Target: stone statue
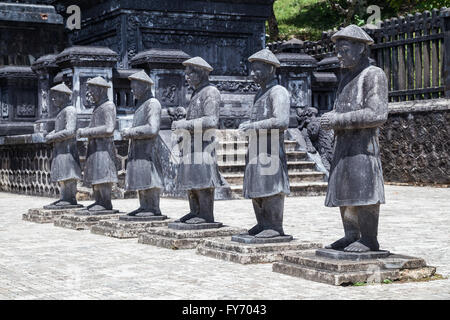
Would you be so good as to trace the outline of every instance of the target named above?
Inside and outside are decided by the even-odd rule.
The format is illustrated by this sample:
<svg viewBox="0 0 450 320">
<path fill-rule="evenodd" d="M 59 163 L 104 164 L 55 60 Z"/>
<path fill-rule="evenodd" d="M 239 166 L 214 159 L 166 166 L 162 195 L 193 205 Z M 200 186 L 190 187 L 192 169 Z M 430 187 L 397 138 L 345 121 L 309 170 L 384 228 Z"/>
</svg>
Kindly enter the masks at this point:
<svg viewBox="0 0 450 320">
<path fill-rule="evenodd" d="M 215 132 L 219 123 L 219 109 L 221 102 L 220 91 L 209 83 L 209 74 L 213 69 L 207 62 L 200 57 L 195 57 L 182 63 L 186 68 L 186 79 L 188 83 L 194 90 L 186 112 L 186 119 L 172 122 L 172 130 L 179 130 L 184 131 L 185 135 L 180 149 L 183 153 L 180 166 L 177 173 L 177 184 L 180 189 L 187 190 L 190 208 L 190 212 L 179 219 L 179 222 L 190 224 L 209 223 L 214 223 L 214 188 L 226 185 L 218 170 L 215 151 L 216 137 Z"/>
<path fill-rule="evenodd" d="M 153 97 L 151 87 L 154 83 L 150 77 L 143 71 L 141 71 L 130 76 L 132 93 L 138 101 L 138 108 L 135 112 L 131 128 L 125 129 L 121 132 L 124 139 L 130 139 L 125 185 L 126 190 L 138 192 L 140 207 L 132 212 L 128 213 L 128 216 L 136 216 L 141 217 L 161 215 L 160 206 L 160 192 L 164 187 L 161 170 L 157 165 L 158 150 L 157 146 L 161 120 L 161 106 L 158 100 Z"/>
<path fill-rule="evenodd" d="M 71 96 L 72 92 L 64 83 L 50 88 L 50 98 L 55 107 L 61 110 L 58 114 L 55 120 L 55 130 L 49 133 L 45 136 L 46 142 L 53 144 L 53 157 L 51 167 L 51 178 L 53 182 L 58 182 L 60 190 L 60 199 L 53 203 L 43 207 L 46 209 L 63 209 L 83 207 L 77 204 L 76 196 L 77 190 L 77 181 L 81 179 L 81 174 L 80 163 L 77 146 L 76 134 L 77 114 L 76 110 L 71 104 Z"/>
<path fill-rule="evenodd" d="M 335 148 L 332 161 L 325 205 L 331 207 L 340 207 L 345 236 L 328 246 L 328 248 L 353 252 L 379 251 L 379 245 L 377 238 L 379 212 L 380 204 L 385 203 L 384 187 L 378 139 L 379 128 L 388 118 L 388 89 L 386 76 L 382 69 L 370 65 L 368 55 L 368 45 L 374 43 L 369 35 L 356 25 L 350 25 L 333 35 L 332 39 L 336 44 L 337 56 L 346 72 L 340 82 L 333 111 L 324 114 L 321 118 L 321 125 L 326 129 L 333 129 L 335 136 Z"/>
<path fill-rule="evenodd" d="M 103 214 L 112 213 L 112 204 L 111 200 L 112 184 L 118 182 L 117 171 L 115 164 L 116 156 L 116 150 L 114 144 L 113 135 L 115 127 L 116 117 L 116 108 L 113 102 L 108 100 L 108 89 L 112 86 L 101 77 L 96 77 L 87 81 L 89 95 L 95 104 L 89 127 L 85 128 L 79 129 L 77 133 L 79 137 L 88 137 L 88 144 L 84 175 L 84 181 L 88 186 L 92 186 L 95 202 L 87 207 L 87 214 Z"/>
<path fill-rule="evenodd" d="M 333 152 L 333 130 L 325 130 L 320 124 L 320 117 L 317 117 L 318 111 L 316 108 L 311 107 L 297 108 L 297 117 L 299 124 L 299 128 L 305 140 L 308 153 L 314 153 L 318 152 L 325 168 L 329 171 Z"/>
<path fill-rule="evenodd" d="M 246 164 L 243 189 L 244 197 L 252 199 L 257 224 L 248 231 L 249 235 L 258 238 L 272 238 L 285 236 L 282 225 L 285 196 L 290 193 L 287 163 L 284 145 L 284 131 L 288 129 L 290 109 L 290 98 L 287 89 L 279 85 L 276 76 L 276 68 L 280 67 L 280 63 L 273 53 L 267 49 L 263 49 L 250 57 L 251 67 L 250 75 L 261 88 L 257 93 L 250 114 L 250 121 L 240 124 L 239 129 L 249 134 L 249 149 L 246 156 Z"/>
</svg>

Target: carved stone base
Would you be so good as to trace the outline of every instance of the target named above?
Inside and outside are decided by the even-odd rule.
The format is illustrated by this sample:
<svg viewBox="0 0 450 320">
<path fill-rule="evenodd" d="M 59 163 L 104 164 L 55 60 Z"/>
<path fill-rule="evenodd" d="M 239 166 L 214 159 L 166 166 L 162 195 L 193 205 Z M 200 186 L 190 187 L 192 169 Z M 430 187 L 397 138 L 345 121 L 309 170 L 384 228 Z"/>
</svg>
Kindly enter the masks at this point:
<svg viewBox="0 0 450 320">
<path fill-rule="evenodd" d="M 35 208 L 33 209 L 29 209 L 27 213 L 23 214 L 22 217 L 23 220 L 38 223 L 52 223 L 62 215 L 67 214 L 73 214 L 77 209 L 65 209 L 51 210 L 39 208 Z"/>
<path fill-rule="evenodd" d="M 233 235 L 231 239 L 231 241 L 248 244 L 265 244 L 276 243 L 289 242 L 293 240 L 293 237 L 290 235 L 281 236 L 270 238 L 257 238 L 257 237 L 246 234 L 241 234 L 243 235 Z"/>
<path fill-rule="evenodd" d="M 83 205 L 78 205 L 79 204 L 75 205 L 49 205 L 43 206 L 44 209 L 53 210 L 71 209 L 79 209 L 83 208 Z"/>
<path fill-rule="evenodd" d="M 123 216 L 121 216 L 118 220 L 114 219 L 108 220 L 103 220 L 96 224 L 91 227 L 91 233 L 122 239 L 133 238 L 138 238 L 139 234 L 144 233 L 147 228 L 154 227 L 166 227 L 169 222 L 174 221 L 170 219 L 149 221 L 126 221 L 122 220 Z"/>
<path fill-rule="evenodd" d="M 322 247 L 322 245 L 318 243 L 314 243 L 305 241 L 295 240 L 289 242 L 271 243 L 247 244 L 234 241 L 228 238 L 222 238 L 218 239 L 204 240 L 197 248 L 197 253 L 203 255 L 224 260 L 243 264 L 264 263 L 268 263 L 282 260 L 283 254 L 287 252 L 294 252 L 300 250 L 316 249 Z"/>
<path fill-rule="evenodd" d="M 115 214 L 119 213 L 119 210 L 90 210 L 84 209 L 86 210 L 79 210 L 74 213 L 75 215 L 80 216 L 93 216 L 108 215 Z"/>
<path fill-rule="evenodd" d="M 134 222 L 139 222 L 158 221 L 163 221 L 168 219 L 168 217 L 164 215 L 148 216 L 132 216 L 124 215 L 119 217 L 119 220 L 123 221 Z"/>
<path fill-rule="evenodd" d="M 118 219 L 119 215 L 115 214 L 88 215 L 74 214 L 69 215 L 63 215 L 58 219 L 54 220 L 54 226 L 66 228 L 76 230 L 88 230 L 94 225 L 98 223 L 103 220 Z"/>
<path fill-rule="evenodd" d="M 138 243 L 148 244 L 170 249 L 194 249 L 206 238 L 221 237 L 230 236 L 234 234 L 246 232 L 246 230 L 240 228 L 225 226 L 218 228 L 194 230 L 181 230 L 166 228 L 148 228 L 145 233 L 140 233 Z"/>
<path fill-rule="evenodd" d="M 436 270 L 434 267 L 427 267 L 424 259 L 407 256 L 394 254 L 379 258 L 370 258 L 350 259 L 343 259 L 343 256 L 335 255 L 336 250 L 324 249 L 320 249 L 313 253 L 287 253 L 283 255 L 283 261 L 273 263 L 273 271 L 314 281 L 334 285 L 347 285 L 359 282 L 374 283 L 381 283 L 386 280 L 396 281 L 397 280 L 410 281 L 411 271 L 415 270 L 425 278 L 433 276 Z M 330 251 L 329 255 L 337 258 L 324 257 L 324 251 Z"/>
<path fill-rule="evenodd" d="M 223 226 L 223 224 L 219 222 L 206 223 L 192 224 L 180 222 L 173 222 L 168 224 L 168 228 L 178 230 L 195 230 L 210 229 L 214 229 L 219 228 Z"/>
</svg>

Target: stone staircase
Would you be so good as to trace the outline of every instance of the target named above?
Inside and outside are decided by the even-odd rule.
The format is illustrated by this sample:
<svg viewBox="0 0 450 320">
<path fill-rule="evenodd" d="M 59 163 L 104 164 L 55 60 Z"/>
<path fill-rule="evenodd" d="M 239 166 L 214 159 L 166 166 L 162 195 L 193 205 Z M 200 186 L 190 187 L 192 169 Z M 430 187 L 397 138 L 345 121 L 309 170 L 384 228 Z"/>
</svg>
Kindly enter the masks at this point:
<svg viewBox="0 0 450 320">
<path fill-rule="evenodd" d="M 291 192 L 289 196 L 309 196 L 324 195 L 326 191 L 327 185 L 325 181 L 325 174 L 316 170 L 316 162 L 308 160 L 307 152 L 297 150 L 298 146 L 296 141 L 285 140 L 285 148 L 287 156 L 288 167 L 290 187 Z M 229 134 L 224 135 L 217 150 L 217 158 L 219 170 L 230 186 L 232 199 L 243 199 L 242 193 L 245 164 L 245 157 L 247 149 L 247 143 L 235 133 L 231 135 Z"/>
</svg>

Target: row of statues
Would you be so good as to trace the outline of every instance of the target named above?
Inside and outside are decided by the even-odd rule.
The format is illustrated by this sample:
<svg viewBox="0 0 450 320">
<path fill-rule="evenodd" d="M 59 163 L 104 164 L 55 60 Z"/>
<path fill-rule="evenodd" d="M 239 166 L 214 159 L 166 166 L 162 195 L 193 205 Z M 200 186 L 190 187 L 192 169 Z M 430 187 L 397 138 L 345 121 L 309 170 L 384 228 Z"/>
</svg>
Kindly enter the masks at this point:
<svg viewBox="0 0 450 320">
<path fill-rule="evenodd" d="M 361 28 L 351 25 L 332 36 L 341 66 L 346 71 L 340 84 L 334 110 L 323 115 L 320 120 L 321 129 L 334 131 L 335 146 L 330 163 L 330 174 L 325 206 L 340 208 L 345 236 L 327 247 L 333 249 L 354 252 L 378 251 L 379 247 L 377 238 L 379 207 L 384 201 L 384 188 L 378 142 L 378 129 L 387 119 L 388 90 L 386 77 L 382 69 L 369 65 L 368 46 L 374 41 Z M 281 64 L 271 51 L 264 49 L 250 56 L 252 80 L 260 86 L 249 114 L 250 120 L 238 126 L 242 132 L 257 132 L 249 137 L 249 149 L 256 145 L 257 152 L 252 159 L 247 151 L 243 191 L 244 197 L 252 200 L 257 224 L 248 230 L 249 237 L 272 239 L 286 236 L 283 229 L 284 197 L 290 193 L 286 154 L 284 147 L 284 132 L 289 126 L 290 98 L 288 90 L 278 83 L 276 71 Z M 118 181 L 115 165 L 115 150 L 113 139 L 116 111 L 114 103 L 108 100 L 109 83 L 99 76 L 88 81 L 88 91 L 95 105 L 89 127 L 76 130 L 76 110 L 70 103 L 71 90 L 63 83 L 51 88 L 51 100 L 60 110 L 55 122 L 55 131 L 46 135 L 47 142 L 55 145 L 51 171 L 52 179 L 60 184 L 61 198 L 48 208 L 66 208 L 76 206 L 76 183 L 82 178 L 76 143 L 78 137 L 89 139 L 83 181 L 92 187 L 95 202 L 83 209 L 88 214 L 101 214 L 114 212 L 111 201 L 112 185 Z M 214 193 L 216 188 L 226 184 L 219 172 L 214 149 L 210 146 L 217 142 L 214 135 L 207 138 L 202 136 L 218 128 L 221 97 L 219 90 L 209 83 L 209 74 L 213 69 L 201 56 L 184 61 L 187 82 L 194 90 L 186 112 L 186 118 L 173 121 L 172 129 L 175 133 L 181 129 L 190 133 L 189 149 L 183 149 L 184 154 L 177 172 L 177 186 L 187 191 L 190 211 L 179 219 L 178 223 L 191 224 L 214 223 Z M 125 186 L 127 190 L 138 191 L 140 207 L 127 215 L 144 217 L 161 215 L 159 201 L 164 182 L 159 163 L 157 143 L 161 117 L 161 104 L 152 95 L 153 81 L 143 70 L 130 76 L 132 91 L 138 102 L 131 127 L 121 132 L 123 138 L 130 140 Z M 195 149 L 195 134 L 201 134 L 201 149 Z M 198 163 L 194 158 L 199 154 L 212 160 Z M 263 131 L 269 138 L 262 139 Z M 271 167 L 271 173 L 267 174 L 267 167 Z"/>
</svg>

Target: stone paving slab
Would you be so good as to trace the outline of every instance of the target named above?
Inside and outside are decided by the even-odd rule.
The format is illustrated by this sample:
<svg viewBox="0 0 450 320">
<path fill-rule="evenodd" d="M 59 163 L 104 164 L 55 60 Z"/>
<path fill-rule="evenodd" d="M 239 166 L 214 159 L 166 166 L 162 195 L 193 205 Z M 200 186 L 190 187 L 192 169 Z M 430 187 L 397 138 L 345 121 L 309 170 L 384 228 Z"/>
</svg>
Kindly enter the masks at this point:
<svg viewBox="0 0 450 320">
<path fill-rule="evenodd" d="M 41 207 L 54 200 L 48 198 L 0 193 L 0 299 L 246 299 L 388 299 L 450 299 L 450 280 L 343 287 L 324 284 L 273 272 L 271 264 L 255 264 L 245 265 L 214 259 L 196 254 L 194 250 L 169 250 L 153 246 L 139 245 L 135 239 L 118 239 L 56 227 L 51 224 L 38 224 L 22 221 L 22 214 L 30 208 Z M 436 272 L 446 277 L 450 277 L 450 239 L 449 235 L 450 215 L 450 189 L 443 188 L 393 186 L 386 185 L 386 204 L 381 206 L 379 236 L 381 248 L 396 253 L 423 258 L 428 264 L 437 268 Z M 285 202 L 284 229 L 286 233 L 303 240 L 328 244 L 343 236 L 343 232 L 338 208 L 328 208 L 324 206 L 324 196 L 312 197 L 287 197 Z M 215 201 L 215 218 L 225 224 L 250 228 L 256 223 L 251 200 Z M 174 218 L 180 218 L 180 212 L 188 212 L 188 201 L 161 198 L 162 213 Z M 137 199 L 113 200 L 113 206 L 124 212 L 130 212 L 136 208 Z M 82 202 L 85 206 L 91 202 Z"/>
</svg>

